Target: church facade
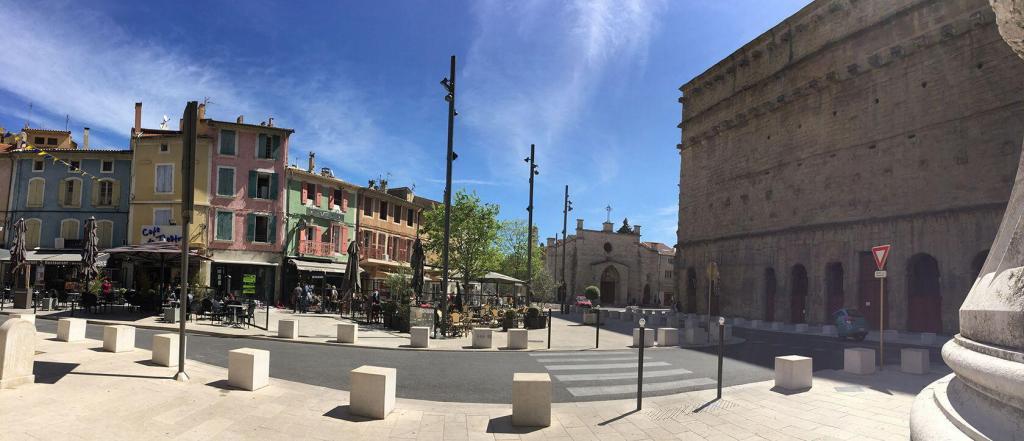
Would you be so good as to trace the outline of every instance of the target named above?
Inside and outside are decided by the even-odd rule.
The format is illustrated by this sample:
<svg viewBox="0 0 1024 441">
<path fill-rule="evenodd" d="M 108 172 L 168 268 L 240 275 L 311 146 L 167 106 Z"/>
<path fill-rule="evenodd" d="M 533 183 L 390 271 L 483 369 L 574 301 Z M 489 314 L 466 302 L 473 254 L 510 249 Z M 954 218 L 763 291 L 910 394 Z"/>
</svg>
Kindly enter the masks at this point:
<svg viewBox="0 0 1024 441">
<path fill-rule="evenodd" d="M 675 256 L 675 248 L 661 243 L 641 241 L 640 225 L 630 227 L 626 219 L 618 230 L 614 230 L 611 222 L 603 222 L 601 230 L 585 230 L 583 219 L 577 219 L 576 231 L 565 239 L 547 238 L 545 265 L 557 285 L 565 284 L 571 297 L 582 295 L 586 286 L 597 286 L 601 292 L 599 304 L 606 306 L 634 304 L 638 305 L 667 306 L 675 302 L 673 264 Z"/>
</svg>

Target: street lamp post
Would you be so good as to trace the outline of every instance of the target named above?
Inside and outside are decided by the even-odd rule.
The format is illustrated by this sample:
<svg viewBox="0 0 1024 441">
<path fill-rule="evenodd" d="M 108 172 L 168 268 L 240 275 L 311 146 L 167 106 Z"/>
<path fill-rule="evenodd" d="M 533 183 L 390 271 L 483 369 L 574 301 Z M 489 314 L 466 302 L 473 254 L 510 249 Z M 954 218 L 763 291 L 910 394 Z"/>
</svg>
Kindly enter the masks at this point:
<svg viewBox="0 0 1024 441">
<path fill-rule="evenodd" d="M 456 58 L 453 54 L 450 59 L 450 76 L 441 80 L 441 84 L 447 92 L 445 99 L 448 103 L 448 120 L 446 166 L 446 179 L 444 197 L 444 242 L 442 252 L 442 278 L 441 313 L 442 321 L 441 326 L 443 331 L 447 329 L 447 323 L 449 267 L 450 220 L 452 189 L 452 163 L 457 157 L 453 149 L 454 119 L 456 112 L 455 108 L 456 82 Z"/>
<path fill-rule="evenodd" d="M 567 216 L 568 212 L 572 211 L 572 205 L 569 196 L 569 186 L 565 184 L 565 191 L 563 211 L 562 250 L 562 278 L 563 302 L 562 308 L 563 314 L 568 313 L 569 295 L 566 278 L 567 232 Z"/>
<path fill-rule="evenodd" d="M 532 304 L 532 250 L 534 242 L 533 234 L 533 209 L 534 181 L 535 176 L 539 174 L 535 160 L 535 145 L 531 143 L 530 157 L 523 159 L 530 164 L 529 187 L 529 204 L 527 208 L 528 214 L 527 274 L 527 305 Z"/>
</svg>

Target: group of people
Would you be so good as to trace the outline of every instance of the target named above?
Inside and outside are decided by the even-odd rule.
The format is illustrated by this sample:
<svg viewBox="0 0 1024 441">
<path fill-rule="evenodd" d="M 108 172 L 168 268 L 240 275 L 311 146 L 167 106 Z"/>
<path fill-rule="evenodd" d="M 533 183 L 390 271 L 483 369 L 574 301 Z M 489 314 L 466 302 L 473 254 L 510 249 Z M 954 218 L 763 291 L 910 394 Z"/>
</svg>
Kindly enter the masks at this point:
<svg viewBox="0 0 1024 441">
<path fill-rule="evenodd" d="M 301 313 L 307 313 L 313 310 L 321 312 L 338 312 L 340 307 L 339 301 L 340 297 L 340 291 L 333 285 L 329 284 L 325 286 L 324 292 L 317 294 L 313 284 L 300 284 L 295 287 L 292 294 L 292 304 L 295 305 L 295 311 Z"/>
</svg>

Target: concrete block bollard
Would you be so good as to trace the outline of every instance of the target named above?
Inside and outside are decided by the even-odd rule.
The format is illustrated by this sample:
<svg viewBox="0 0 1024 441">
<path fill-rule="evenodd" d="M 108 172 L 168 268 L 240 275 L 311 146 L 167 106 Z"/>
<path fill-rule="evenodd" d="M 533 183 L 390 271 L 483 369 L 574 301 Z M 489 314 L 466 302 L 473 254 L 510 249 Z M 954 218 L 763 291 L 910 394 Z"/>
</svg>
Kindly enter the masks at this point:
<svg viewBox="0 0 1024 441">
<path fill-rule="evenodd" d="M 229 351 L 228 370 L 228 384 L 244 390 L 254 391 L 269 385 L 269 351 L 249 348 L 241 348 Z"/>
<path fill-rule="evenodd" d="M 905 373 L 916 374 L 921 375 L 930 373 L 930 353 L 928 349 L 912 348 L 904 348 L 900 350 L 901 362 L 901 371 Z"/>
<path fill-rule="evenodd" d="M 278 320 L 278 337 L 288 339 L 296 339 L 299 335 L 299 324 L 298 320 Z"/>
<path fill-rule="evenodd" d="M 383 419 L 394 410 L 396 399 L 396 383 L 397 369 L 364 365 L 350 371 L 350 414 L 376 419 Z"/>
<path fill-rule="evenodd" d="M 679 330 L 676 328 L 659 328 L 657 331 L 657 342 L 658 346 L 664 347 L 677 346 L 679 343 Z"/>
<path fill-rule="evenodd" d="M 547 427 L 551 425 L 551 413 L 552 389 L 550 375 L 546 373 L 515 373 L 513 378 L 512 399 L 512 426 Z"/>
<path fill-rule="evenodd" d="M 734 326 L 739 327 L 744 327 L 746 323 L 745 319 L 741 318 L 736 318 L 734 319 L 733 319 L 731 324 Z"/>
<path fill-rule="evenodd" d="M 844 371 L 850 373 L 862 375 L 871 374 L 875 373 L 875 350 L 866 348 L 848 348 L 844 350 Z"/>
<path fill-rule="evenodd" d="M 342 343 L 349 343 L 354 344 L 358 342 L 358 328 L 357 324 L 351 323 L 342 323 L 337 325 L 337 342 Z"/>
<path fill-rule="evenodd" d="M 813 358 L 794 355 L 789 356 L 779 356 L 775 357 L 775 387 L 790 390 L 797 390 L 811 388 L 812 384 Z"/>
<path fill-rule="evenodd" d="M 180 308 L 165 307 L 167 308 L 163 308 L 164 321 L 167 323 L 178 323 L 180 320 Z"/>
<path fill-rule="evenodd" d="M 103 349 L 104 351 L 117 353 L 131 351 L 135 349 L 135 327 L 124 325 L 109 325 L 104 327 L 103 338 Z"/>
<path fill-rule="evenodd" d="M 599 315 L 595 312 L 593 312 L 588 311 L 583 313 L 583 323 L 586 324 L 596 324 L 597 320 L 597 315 Z"/>
<path fill-rule="evenodd" d="M 892 341 L 898 338 L 900 333 L 896 330 L 884 330 L 883 332 L 884 338 L 888 341 Z"/>
<path fill-rule="evenodd" d="M 683 324 L 685 329 L 693 329 L 698 328 L 698 322 L 693 317 L 689 317 L 684 320 Z"/>
<path fill-rule="evenodd" d="M 34 324 L 24 319 L 11 318 L 0 324 L 0 389 L 10 389 L 25 384 L 30 384 L 34 382 L 33 368 L 34 362 L 36 330 Z"/>
<path fill-rule="evenodd" d="M 929 345 L 935 343 L 936 339 L 936 334 L 934 333 L 929 333 L 925 332 L 927 333 L 921 333 L 920 338 L 920 342 L 923 344 Z"/>
<path fill-rule="evenodd" d="M 762 320 L 756 319 L 750 321 L 749 327 L 755 329 L 760 328 L 762 324 Z"/>
<path fill-rule="evenodd" d="M 414 348 L 429 348 L 429 341 L 430 327 L 410 327 L 410 346 Z"/>
<path fill-rule="evenodd" d="M 488 329 L 472 329 L 472 348 L 477 349 L 488 349 L 492 348 L 492 330 Z"/>
<path fill-rule="evenodd" d="M 794 329 L 795 332 L 800 333 L 806 333 L 808 328 L 807 324 L 803 323 L 797 323 L 799 324 L 795 324 Z"/>
<path fill-rule="evenodd" d="M 686 328 L 683 332 L 683 339 L 686 344 L 691 345 L 702 344 L 707 343 L 707 336 L 705 331 L 701 328 L 692 327 Z"/>
<path fill-rule="evenodd" d="M 824 325 L 823 324 L 821 333 L 822 335 L 831 336 L 833 337 L 838 336 L 837 329 L 835 325 Z"/>
<path fill-rule="evenodd" d="M 9 318 L 13 319 L 16 318 L 24 320 L 35 326 L 35 322 L 36 316 L 35 314 L 25 313 L 19 313 L 17 314 L 10 314 Z"/>
<path fill-rule="evenodd" d="M 178 358 L 179 334 L 175 333 L 166 333 L 164 334 L 158 334 L 153 336 L 152 345 L 152 352 L 151 361 L 158 365 L 171 367 L 178 366 L 179 359 Z"/>
<path fill-rule="evenodd" d="M 528 349 L 528 330 L 524 329 L 509 329 L 507 333 L 508 344 L 507 349 Z"/>
<path fill-rule="evenodd" d="M 718 342 L 719 332 L 717 324 L 713 324 L 710 333 L 712 343 L 713 342 Z M 723 332 L 725 341 L 727 342 L 732 339 L 732 325 L 725 325 Z"/>
<path fill-rule="evenodd" d="M 644 347 L 653 347 L 656 341 L 655 338 L 655 328 L 643 328 L 644 334 Z M 633 347 L 639 347 L 640 343 L 640 328 L 633 328 Z"/>
<path fill-rule="evenodd" d="M 58 320 L 57 339 L 66 342 L 85 340 L 86 320 L 74 318 L 62 318 Z"/>
<path fill-rule="evenodd" d="M 781 322 L 771 322 L 770 325 L 769 329 L 773 330 L 780 331 L 783 329 L 783 323 Z"/>
<path fill-rule="evenodd" d="M 616 310 L 611 310 L 607 312 L 610 319 L 619 319 L 621 315 L 621 312 Z"/>
</svg>

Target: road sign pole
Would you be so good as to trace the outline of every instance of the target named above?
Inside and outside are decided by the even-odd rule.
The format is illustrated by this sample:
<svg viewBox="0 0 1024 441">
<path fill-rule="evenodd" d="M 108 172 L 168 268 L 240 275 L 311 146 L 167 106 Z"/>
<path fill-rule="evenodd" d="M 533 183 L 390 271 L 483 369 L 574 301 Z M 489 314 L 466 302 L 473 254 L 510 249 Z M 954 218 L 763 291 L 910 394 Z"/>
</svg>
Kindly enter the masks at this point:
<svg viewBox="0 0 1024 441">
<path fill-rule="evenodd" d="M 547 322 L 548 333 L 547 338 L 547 349 L 551 349 L 551 338 L 552 330 L 551 332 L 552 318 L 552 309 L 548 307 Z"/>
<path fill-rule="evenodd" d="M 879 346 L 879 370 L 884 370 L 884 308 L 885 304 L 884 297 L 884 293 L 885 277 L 879 278 L 880 284 L 880 294 L 879 301 L 880 303 L 879 308 L 880 314 L 879 321 L 880 325 Z"/>
</svg>

